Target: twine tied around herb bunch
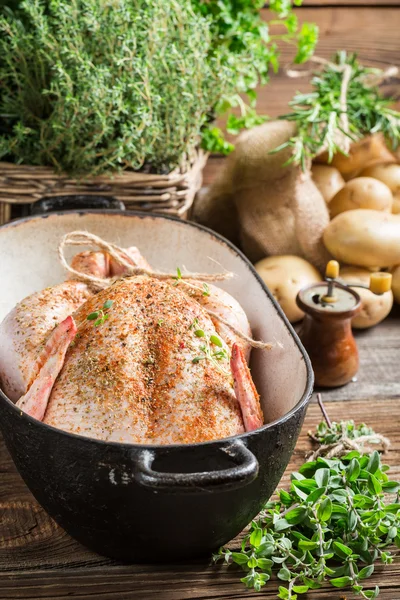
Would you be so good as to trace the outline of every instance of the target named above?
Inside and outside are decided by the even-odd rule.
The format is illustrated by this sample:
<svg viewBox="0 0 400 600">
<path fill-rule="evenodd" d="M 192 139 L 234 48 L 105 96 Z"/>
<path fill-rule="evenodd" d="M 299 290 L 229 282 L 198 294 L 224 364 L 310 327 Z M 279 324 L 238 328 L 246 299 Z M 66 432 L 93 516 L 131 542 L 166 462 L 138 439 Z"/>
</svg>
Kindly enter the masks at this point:
<svg viewBox="0 0 400 600">
<path fill-rule="evenodd" d="M 332 69 L 343 73 L 339 100 L 341 113 L 340 118 L 340 125 L 335 133 L 336 139 L 336 143 L 345 154 L 349 153 L 350 148 L 352 141 L 352 136 L 350 132 L 349 122 L 347 110 L 347 96 L 349 84 L 353 73 L 353 67 L 349 64 L 337 64 L 331 61 L 317 56 L 309 58 L 309 61 Z M 380 73 L 370 73 L 364 80 L 365 87 L 372 87 L 377 86 L 388 79 L 398 75 L 399 70 L 395 65 L 391 65 L 385 70 Z M 287 67 L 285 70 L 289 78 L 297 78 L 306 77 L 313 74 L 313 69 L 302 70 L 298 70 Z M 321 153 L 328 149 L 324 145 L 321 149 Z"/>
<path fill-rule="evenodd" d="M 58 257 L 64 269 L 73 276 L 74 280 L 83 282 L 96 292 L 105 289 L 120 279 L 141 275 L 160 280 L 173 280 L 175 284 L 182 284 L 192 288 L 197 287 L 185 280 L 198 280 L 204 282 L 223 281 L 233 278 L 233 273 L 228 271 L 213 274 L 190 272 L 179 273 L 179 278 L 176 273 L 165 273 L 156 271 L 133 264 L 133 259 L 129 257 L 121 247 L 106 241 L 92 233 L 81 231 L 75 231 L 64 235 L 61 239 L 58 248 Z M 78 271 L 69 265 L 64 254 L 66 246 L 89 246 L 94 246 L 107 253 L 120 265 L 124 267 L 126 271 L 124 275 L 111 278 L 101 278 Z M 212 317 L 231 330 L 237 336 L 255 348 L 270 350 L 275 344 L 256 340 L 245 334 L 215 312 L 204 307 L 205 311 Z M 281 346 L 278 342 L 276 345 Z"/>
<path fill-rule="evenodd" d="M 329 444 L 320 444 L 319 440 L 310 432 L 308 434 L 310 438 L 321 445 L 308 457 L 308 462 L 314 461 L 319 457 L 324 457 L 328 459 L 344 456 L 350 452 L 355 450 L 361 454 L 373 451 L 367 444 L 380 444 L 384 453 L 388 450 L 390 443 L 389 439 L 382 435 L 374 432 L 360 436 L 354 439 L 349 437 L 346 432 L 343 426 L 341 434 L 337 441 Z M 328 428 L 332 429 L 332 423 L 323 404 L 321 394 L 317 394 L 317 401 L 327 424 Z"/>
</svg>

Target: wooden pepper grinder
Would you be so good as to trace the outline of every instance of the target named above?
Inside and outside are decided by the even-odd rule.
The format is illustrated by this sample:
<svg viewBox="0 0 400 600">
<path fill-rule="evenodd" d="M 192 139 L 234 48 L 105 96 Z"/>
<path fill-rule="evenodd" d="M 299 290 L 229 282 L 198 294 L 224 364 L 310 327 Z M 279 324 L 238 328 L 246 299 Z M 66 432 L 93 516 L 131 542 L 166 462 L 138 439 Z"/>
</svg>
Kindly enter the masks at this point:
<svg viewBox="0 0 400 600">
<path fill-rule="evenodd" d="M 358 284 L 346 284 L 338 280 L 339 274 L 339 265 L 337 261 L 330 261 L 326 268 L 325 281 L 305 287 L 298 294 L 296 300 L 298 306 L 305 314 L 299 333 L 301 339 L 310 357 L 314 371 L 316 385 L 323 387 L 336 387 L 344 385 L 351 381 L 358 371 L 359 363 L 358 349 L 352 332 L 351 321 L 361 308 L 361 297 L 351 288 L 360 287 L 369 289 L 375 294 L 382 294 L 391 289 L 391 274 L 381 272 L 371 273 L 369 286 Z"/>
</svg>

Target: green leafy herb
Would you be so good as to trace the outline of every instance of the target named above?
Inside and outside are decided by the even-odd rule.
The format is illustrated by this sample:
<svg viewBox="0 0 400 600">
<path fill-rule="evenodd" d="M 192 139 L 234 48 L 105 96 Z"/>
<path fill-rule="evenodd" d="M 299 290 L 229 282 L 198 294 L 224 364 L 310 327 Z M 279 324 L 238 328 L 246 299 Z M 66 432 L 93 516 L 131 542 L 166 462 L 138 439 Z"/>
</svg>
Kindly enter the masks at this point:
<svg viewBox="0 0 400 600">
<path fill-rule="evenodd" d="M 182 273 L 180 268 L 178 266 L 177 268 L 177 274 L 173 279 L 175 280 L 173 285 L 176 286 L 180 283 L 179 282 L 182 278 Z"/>
<path fill-rule="evenodd" d="M 208 296 L 206 297 L 210 296 L 210 289 L 208 285 L 209 284 L 203 283 L 203 296 Z"/>
<path fill-rule="evenodd" d="M 305 60 L 312 53 L 316 40 L 316 27 L 303 24 L 300 31 L 291 0 L 276 0 L 269 5 L 274 19 L 268 23 L 260 16 L 263 0 L 166 0 L 160 3 L 143 0 L 119 0 L 115 2 L 99 2 L 95 0 L 24 0 L 17 11 L 4 10 L 0 21 L 0 156 L 17 163 L 52 166 L 60 172 L 86 176 L 126 169 L 167 172 L 183 164 L 200 142 L 207 151 L 229 153 L 234 146 L 225 140 L 224 132 L 213 125 L 215 116 L 226 115 L 229 130 L 237 132 L 244 127 L 252 127 L 264 120 L 256 112 L 256 86 L 268 83 L 270 71 L 276 71 L 279 63 L 278 41 L 294 44 L 298 49 L 296 60 Z"/>
<path fill-rule="evenodd" d="M 246 574 L 241 580 L 247 588 L 261 589 L 276 570 L 278 579 L 287 584 L 279 586 L 277 598 L 287 600 L 296 600 L 300 595 L 321 587 L 325 581 L 337 588 L 350 587 L 354 593 L 364 599 L 378 598 L 379 590 L 377 586 L 373 591 L 365 589 L 365 580 L 373 574 L 375 562 L 390 564 L 395 556 L 388 547 L 395 545 L 400 547 L 400 504 L 399 497 L 400 483 L 388 479 L 388 467 L 382 464 L 378 451 L 368 455 L 353 451 L 344 457 L 329 459 L 322 457 L 302 465 L 298 472 L 293 473 L 290 490 L 280 490 L 277 500 L 266 503 L 260 516 L 253 522 L 239 552 L 222 549 L 214 556 L 215 560 L 225 559 L 226 563 L 236 563 Z M 337 424 L 333 424 L 332 432 L 325 424 L 319 424 L 315 438 L 319 437 L 324 444 L 336 438 L 339 433 Z M 356 437 L 372 431 L 364 425 L 356 427 L 353 422 L 339 425 Z M 386 500 L 385 494 L 397 494 L 391 504 Z"/>
<path fill-rule="evenodd" d="M 157 324 L 158 327 L 161 327 L 164 322 L 164 320 L 165 319 L 162 318 L 158 319 Z"/>
<path fill-rule="evenodd" d="M 220 350 L 212 353 L 212 357 L 217 360 L 221 360 L 225 359 L 227 360 L 230 358 L 226 349 L 222 349 Z"/>
<path fill-rule="evenodd" d="M 297 123 L 297 134 L 287 142 L 275 149 L 274 153 L 288 147 L 292 150 L 292 156 L 286 164 L 292 163 L 299 164 L 305 169 L 308 161 L 320 153 L 322 148 L 327 149 L 330 161 L 335 153 L 342 151 L 337 142 L 337 133 L 345 134 L 352 142 L 372 133 L 381 132 L 389 145 L 395 149 L 400 144 L 400 113 L 392 108 L 394 100 L 383 96 L 377 85 L 371 85 L 371 77 L 380 76 L 381 70 L 362 66 L 358 61 L 356 55 L 341 51 L 336 54 L 333 61 L 337 66 L 349 65 L 351 69 L 351 76 L 347 91 L 347 116 L 350 130 L 346 133 L 342 128 L 341 121 L 342 111 L 340 97 L 343 78 L 343 71 L 328 64 L 311 79 L 313 90 L 308 93 L 297 93 L 290 103 L 293 112 L 280 117 Z M 311 30 L 308 34 L 305 28 L 305 37 L 312 36 Z"/>
<path fill-rule="evenodd" d="M 349 421 L 333 422 L 328 426 L 324 421 L 319 424 L 314 433 L 309 432 L 310 437 L 315 441 L 322 445 L 332 444 L 338 442 L 344 437 L 352 440 L 356 440 L 360 437 L 367 436 L 372 436 L 375 434 L 374 430 L 363 423 L 356 425 L 353 420 L 347 420 Z"/>
<path fill-rule="evenodd" d="M 276 72 L 279 66 L 279 52 L 277 41 L 297 46 L 296 62 L 303 62 L 311 56 L 317 42 L 318 30 L 315 25 L 304 23 L 299 31 L 297 19 L 292 7 L 301 5 L 301 0 L 273 0 L 268 4 L 273 17 L 268 24 L 261 16 L 260 11 L 264 4 L 264 0 L 192 0 L 193 6 L 198 13 L 210 19 L 212 39 L 212 52 L 221 57 L 221 63 L 229 75 L 230 85 L 226 85 L 218 101 L 211 111 L 211 115 L 227 115 L 227 132 L 236 135 L 241 129 L 253 127 L 265 121 L 266 117 L 257 114 L 256 109 L 257 95 L 255 90 L 257 86 L 268 83 L 271 71 Z M 230 153 L 235 146 L 226 141 L 223 130 L 214 126 L 211 119 L 209 125 L 202 129 L 202 147 L 211 152 Z"/>
<path fill-rule="evenodd" d="M 98 318 L 99 316 L 99 312 L 94 312 L 92 313 L 87 316 L 87 320 L 94 320 Z"/>
<path fill-rule="evenodd" d="M 202 147 L 209 152 L 214 153 L 218 153 L 223 155 L 227 155 L 231 153 L 234 149 L 234 145 L 226 140 L 223 132 L 220 128 L 212 126 L 214 127 L 207 127 L 203 130 L 202 135 Z"/>
<path fill-rule="evenodd" d="M 225 360 L 229 360 L 229 355 L 227 350 L 223 348 L 223 344 L 219 337 L 215 335 L 211 335 L 200 348 L 202 355 L 200 356 L 196 356 L 192 361 L 193 364 L 197 364 L 203 360 L 208 360 L 212 361 L 217 368 L 219 370 L 225 374 L 230 374 L 230 372 L 219 364 L 220 361 Z M 202 338 L 205 337 L 205 332 L 202 330 L 195 330 L 195 335 Z M 220 349 L 216 351 L 212 351 L 211 344 L 217 345 Z"/>
<path fill-rule="evenodd" d="M 199 327 L 199 322 L 197 316 L 193 321 L 189 327 L 190 331 L 191 330 L 195 328 L 198 329 Z"/>
<path fill-rule="evenodd" d="M 221 348 L 223 347 L 223 345 L 221 339 L 217 336 L 215 335 L 211 335 L 210 338 L 210 342 L 215 345 Z"/>
<path fill-rule="evenodd" d="M 109 314 L 104 311 L 106 311 L 111 308 L 113 304 L 113 300 L 107 300 L 103 305 L 102 309 L 99 310 L 92 313 L 87 316 L 87 320 L 91 321 L 95 320 L 94 326 L 97 327 L 105 323 L 105 321 L 109 319 Z"/>
<path fill-rule="evenodd" d="M 209 15 L 201 16 L 197 3 L 190 0 L 166 0 L 162 2 L 149 2 L 145 0 L 119 0 L 115 2 L 92 0 L 25 0 L 16 14 L 8 10 L 0 20 L 0 155 L 18 163 L 53 166 L 59 171 L 79 175 L 93 175 L 125 168 L 167 172 L 182 164 L 199 143 L 202 127 L 207 124 L 210 112 L 226 92 L 234 87 L 225 46 L 218 48 Z"/>
</svg>

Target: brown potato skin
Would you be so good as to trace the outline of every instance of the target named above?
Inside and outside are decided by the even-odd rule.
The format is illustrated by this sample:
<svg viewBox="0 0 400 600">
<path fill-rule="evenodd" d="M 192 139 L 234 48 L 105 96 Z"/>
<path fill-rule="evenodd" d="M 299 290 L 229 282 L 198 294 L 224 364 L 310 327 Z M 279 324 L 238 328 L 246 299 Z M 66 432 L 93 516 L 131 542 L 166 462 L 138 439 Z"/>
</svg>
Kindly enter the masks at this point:
<svg viewBox="0 0 400 600">
<path fill-rule="evenodd" d="M 371 166 L 364 169 L 359 175 L 362 176 L 372 177 L 381 181 L 387 185 L 394 193 L 400 191 L 400 165 L 391 163 L 383 163 Z"/>
<path fill-rule="evenodd" d="M 335 217 L 325 229 L 323 237 L 324 243 L 327 249 L 335 259 L 342 263 L 364 267 L 371 269 L 390 267 L 400 264 L 400 216 L 381 211 L 362 209 L 357 209 L 344 212 Z"/>
<path fill-rule="evenodd" d="M 398 265 L 392 269 L 392 290 L 394 297 L 394 301 L 399 304 L 400 304 L 400 265 Z"/>
<path fill-rule="evenodd" d="M 400 214 L 400 192 L 396 194 L 393 194 L 393 200 L 392 213 L 395 214 Z"/>
<path fill-rule="evenodd" d="M 344 188 L 345 182 L 342 176 L 338 170 L 330 165 L 313 164 L 311 171 L 313 180 L 319 190 L 324 198 L 325 202 L 328 204 L 340 189 Z"/>
<path fill-rule="evenodd" d="M 393 304 L 393 292 L 389 291 L 381 295 L 374 294 L 369 290 L 361 288 L 354 288 L 361 298 L 362 304 L 361 309 L 357 315 L 352 319 L 352 327 L 358 329 L 365 329 L 376 325 L 385 319 L 391 311 Z M 369 285 L 370 275 L 370 270 L 352 266 L 344 266 L 340 272 L 340 278 L 347 283 L 359 283 Z"/>
<path fill-rule="evenodd" d="M 384 139 L 381 134 L 373 134 L 373 135 L 365 137 L 359 141 L 351 144 L 348 156 L 338 153 L 332 159 L 330 165 L 338 169 L 346 181 L 356 176 L 366 167 L 372 164 L 387 162 L 395 162 L 395 158 L 385 145 Z M 316 162 L 328 163 L 328 153 L 324 153 L 316 158 Z"/>
<path fill-rule="evenodd" d="M 271 256 L 261 260 L 255 264 L 255 268 L 258 273 L 266 284 L 291 323 L 297 322 L 303 318 L 304 314 L 296 304 L 296 297 L 298 292 L 304 287 L 309 284 L 318 282 L 322 280 L 321 276 L 315 267 L 302 258 L 292 255 L 282 255 L 278 256 Z"/>
<path fill-rule="evenodd" d="M 346 183 L 346 184 L 334 197 L 329 204 L 329 211 L 332 218 L 345 211 L 363 208 L 388 212 L 392 212 L 393 200 L 393 196 L 391 190 L 382 182 L 370 177 L 358 177 Z"/>
</svg>

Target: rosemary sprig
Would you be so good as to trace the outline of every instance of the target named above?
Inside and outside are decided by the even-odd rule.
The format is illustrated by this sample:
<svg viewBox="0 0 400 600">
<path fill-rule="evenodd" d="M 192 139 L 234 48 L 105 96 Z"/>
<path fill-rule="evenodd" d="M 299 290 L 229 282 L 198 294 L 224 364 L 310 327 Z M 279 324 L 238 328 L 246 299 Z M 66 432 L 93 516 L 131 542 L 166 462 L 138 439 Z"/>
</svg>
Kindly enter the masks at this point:
<svg viewBox="0 0 400 600">
<path fill-rule="evenodd" d="M 384 97 L 376 84 L 371 85 L 372 79 L 380 76 L 383 72 L 378 69 L 365 67 L 358 62 L 356 53 L 348 55 L 344 50 L 336 54 L 332 62 L 337 66 L 350 65 L 352 71 L 346 95 L 347 115 L 349 127 L 347 132 L 341 126 L 342 111 L 340 97 L 344 71 L 335 68 L 332 64 L 325 65 L 321 71 L 314 74 L 311 83 L 313 90 L 309 93 L 298 92 L 289 104 L 293 111 L 280 118 L 295 122 L 297 126 L 297 134 L 272 152 L 277 152 L 288 147 L 292 149 L 292 157 L 286 162 L 301 165 L 305 171 L 308 161 L 327 149 L 330 161 L 337 152 L 344 153 L 338 142 L 338 133 L 342 134 L 354 142 L 368 134 L 381 132 L 389 144 L 395 149 L 400 144 L 400 113 L 391 107 L 395 99 Z"/>
</svg>

